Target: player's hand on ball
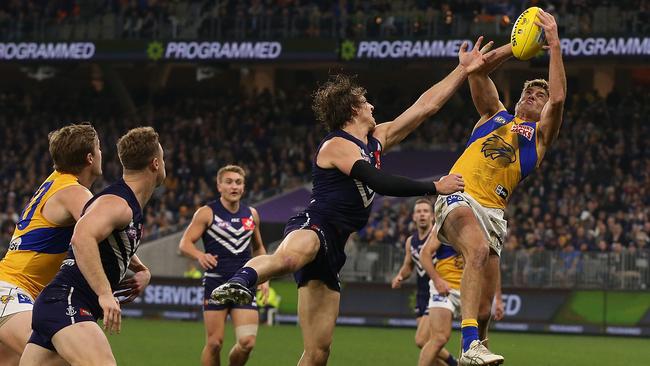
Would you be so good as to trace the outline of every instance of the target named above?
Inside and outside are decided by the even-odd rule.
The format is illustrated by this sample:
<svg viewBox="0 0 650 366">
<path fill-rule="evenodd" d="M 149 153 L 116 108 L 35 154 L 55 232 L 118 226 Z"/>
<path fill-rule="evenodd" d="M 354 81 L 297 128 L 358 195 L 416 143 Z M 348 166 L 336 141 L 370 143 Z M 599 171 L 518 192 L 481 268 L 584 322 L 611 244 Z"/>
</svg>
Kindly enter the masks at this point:
<svg viewBox="0 0 650 366">
<path fill-rule="evenodd" d="M 269 283 L 268 281 L 258 285 L 257 290 L 262 292 L 262 304 L 266 304 L 268 302 L 269 294 Z"/>
<path fill-rule="evenodd" d="M 438 181 L 434 183 L 436 187 L 436 191 L 440 194 L 449 194 L 460 191 L 463 192 L 465 184 L 463 179 L 461 175 L 457 174 L 449 174 L 451 175 L 444 176 Z"/>
<path fill-rule="evenodd" d="M 209 253 L 203 253 L 197 258 L 197 262 L 198 260 L 200 266 L 205 270 L 214 269 L 217 265 L 217 261 L 218 257 L 213 255 Z"/>
<path fill-rule="evenodd" d="M 486 45 L 481 48 L 481 45 L 483 40 L 483 36 L 480 36 L 477 40 L 474 46 L 471 51 L 467 52 L 468 46 L 467 42 L 463 42 L 460 48 L 459 53 L 459 64 L 464 68 L 466 72 L 470 73 L 478 71 L 480 68 L 486 64 L 486 59 L 488 51 L 492 48 L 493 41 L 488 42 Z"/>
<path fill-rule="evenodd" d="M 118 300 L 114 297 L 112 293 L 108 293 L 99 296 L 98 301 L 103 311 L 103 320 L 104 330 L 110 334 L 117 333 L 119 334 L 121 329 L 121 309 Z"/>
<path fill-rule="evenodd" d="M 396 289 L 401 287 L 401 283 L 403 280 L 402 276 L 401 275 L 397 275 L 392 281 L 391 286 L 392 289 Z"/>
<path fill-rule="evenodd" d="M 544 30 L 544 35 L 546 39 L 547 45 L 542 48 L 547 49 L 553 46 L 559 46 L 560 44 L 557 26 L 555 19 L 552 15 L 540 9 L 537 15 L 537 21 L 535 21 L 535 24 L 540 27 Z"/>
</svg>

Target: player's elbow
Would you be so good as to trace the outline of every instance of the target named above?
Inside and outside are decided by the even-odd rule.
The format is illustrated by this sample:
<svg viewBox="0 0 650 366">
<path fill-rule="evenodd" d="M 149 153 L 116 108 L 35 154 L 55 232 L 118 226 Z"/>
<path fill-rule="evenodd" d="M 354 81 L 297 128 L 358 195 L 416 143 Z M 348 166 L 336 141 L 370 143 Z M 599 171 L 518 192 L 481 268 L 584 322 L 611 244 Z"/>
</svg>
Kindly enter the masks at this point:
<svg viewBox="0 0 650 366">
<path fill-rule="evenodd" d="M 566 94 L 563 92 L 556 92 L 551 94 L 549 98 L 549 102 L 552 106 L 557 107 L 562 107 L 564 104 L 566 98 Z"/>
</svg>

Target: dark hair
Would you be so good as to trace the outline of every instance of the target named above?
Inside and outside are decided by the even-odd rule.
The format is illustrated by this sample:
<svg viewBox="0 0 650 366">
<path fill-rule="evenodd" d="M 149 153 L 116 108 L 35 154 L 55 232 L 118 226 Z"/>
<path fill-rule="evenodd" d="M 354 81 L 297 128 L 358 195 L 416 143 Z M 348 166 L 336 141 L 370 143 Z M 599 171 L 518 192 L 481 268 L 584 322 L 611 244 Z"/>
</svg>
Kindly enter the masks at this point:
<svg viewBox="0 0 650 366">
<path fill-rule="evenodd" d="M 430 206 L 433 209 L 431 200 L 430 200 L 426 198 L 420 198 L 416 200 L 414 204 L 414 207 L 419 204 L 426 204 Z"/>
<path fill-rule="evenodd" d="M 342 128 L 346 123 L 352 119 L 355 114 L 355 109 L 359 109 L 362 104 L 362 98 L 366 93 L 366 89 L 354 83 L 351 76 L 339 74 L 330 76 L 328 81 L 322 85 L 314 92 L 312 108 L 318 121 L 324 124 L 327 130 L 330 131 Z"/>
<path fill-rule="evenodd" d="M 125 169 L 130 170 L 141 170 L 148 166 L 152 160 L 159 152 L 159 134 L 151 127 L 139 127 L 130 130 L 118 140 L 117 145 L 118 154 L 120 161 Z"/>
<path fill-rule="evenodd" d="M 64 173 L 79 174 L 88 164 L 86 159 L 88 153 L 93 153 L 98 140 L 98 136 L 96 131 L 93 126 L 88 123 L 71 124 L 48 134 L 49 146 L 49 151 L 54 163 L 54 169 L 60 172 Z"/>
</svg>

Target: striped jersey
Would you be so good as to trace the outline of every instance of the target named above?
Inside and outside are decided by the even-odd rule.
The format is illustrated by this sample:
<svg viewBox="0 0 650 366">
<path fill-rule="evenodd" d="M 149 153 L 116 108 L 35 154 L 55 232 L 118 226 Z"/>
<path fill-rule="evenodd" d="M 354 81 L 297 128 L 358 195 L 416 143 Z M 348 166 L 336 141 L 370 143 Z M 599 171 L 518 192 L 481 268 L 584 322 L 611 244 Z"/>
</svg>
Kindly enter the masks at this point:
<svg viewBox="0 0 650 366">
<path fill-rule="evenodd" d="M 430 234 L 430 229 L 428 232 L 424 237 L 425 238 L 420 238 L 417 229 L 411 236 L 410 250 L 410 254 L 413 261 L 415 265 L 417 290 L 419 292 L 429 292 L 429 277 L 424 268 L 422 267 L 420 259 L 420 252 L 422 247 L 426 242 Z"/>
</svg>

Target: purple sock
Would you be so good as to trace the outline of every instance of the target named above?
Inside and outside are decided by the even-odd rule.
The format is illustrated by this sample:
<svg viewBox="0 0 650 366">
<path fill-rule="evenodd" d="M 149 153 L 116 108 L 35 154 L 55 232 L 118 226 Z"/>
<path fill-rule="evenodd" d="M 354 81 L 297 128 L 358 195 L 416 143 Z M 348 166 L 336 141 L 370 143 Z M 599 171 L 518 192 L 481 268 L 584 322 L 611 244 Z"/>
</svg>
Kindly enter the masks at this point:
<svg viewBox="0 0 650 366">
<path fill-rule="evenodd" d="M 258 274 L 253 268 L 249 267 L 243 267 L 237 271 L 229 281 L 238 283 L 248 288 L 254 288 L 257 284 Z"/>
</svg>

